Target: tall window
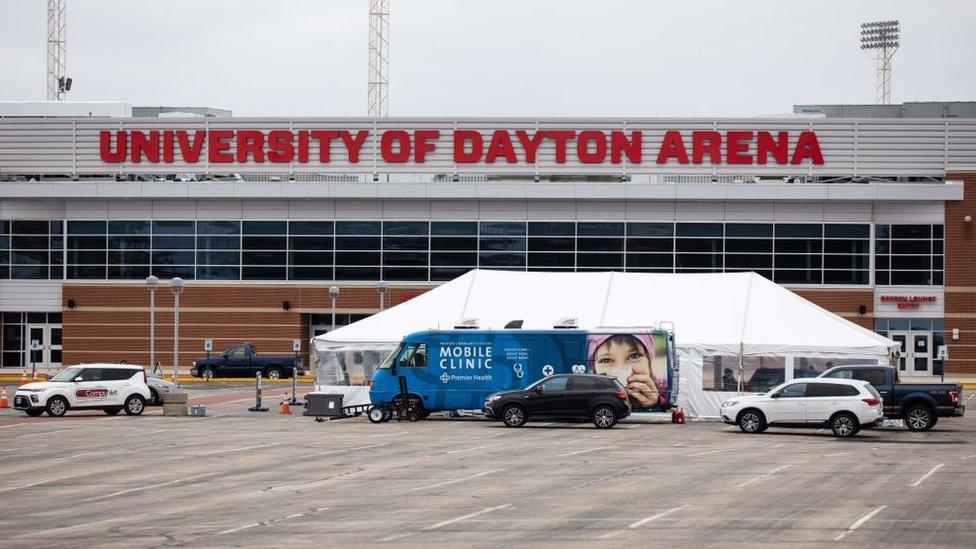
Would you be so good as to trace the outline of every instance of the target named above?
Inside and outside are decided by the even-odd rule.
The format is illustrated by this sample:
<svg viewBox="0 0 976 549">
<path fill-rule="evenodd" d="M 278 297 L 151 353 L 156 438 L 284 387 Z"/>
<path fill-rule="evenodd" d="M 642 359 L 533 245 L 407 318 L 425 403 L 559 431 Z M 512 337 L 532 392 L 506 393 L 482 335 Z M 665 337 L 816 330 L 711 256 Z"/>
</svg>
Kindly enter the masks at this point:
<svg viewBox="0 0 976 549">
<path fill-rule="evenodd" d="M 876 266 L 875 283 L 879 285 L 942 285 L 944 281 L 944 225 L 877 225 L 875 238 Z"/>
</svg>

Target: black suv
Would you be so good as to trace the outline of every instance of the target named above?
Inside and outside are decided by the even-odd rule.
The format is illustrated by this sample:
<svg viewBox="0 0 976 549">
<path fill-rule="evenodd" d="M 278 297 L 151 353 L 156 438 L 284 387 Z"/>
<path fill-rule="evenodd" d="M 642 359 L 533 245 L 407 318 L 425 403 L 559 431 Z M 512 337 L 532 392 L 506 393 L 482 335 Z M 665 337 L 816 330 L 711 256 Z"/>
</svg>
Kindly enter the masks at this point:
<svg viewBox="0 0 976 549">
<path fill-rule="evenodd" d="M 618 421 L 630 415 L 631 409 L 626 389 L 614 378 L 603 375 L 570 374 L 549 376 L 522 390 L 500 392 L 490 395 L 484 404 L 484 412 L 488 418 L 501 420 L 507 427 L 520 427 L 530 420 L 591 420 L 597 428 L 606 429 L 613 427 Z"/>
</svg>

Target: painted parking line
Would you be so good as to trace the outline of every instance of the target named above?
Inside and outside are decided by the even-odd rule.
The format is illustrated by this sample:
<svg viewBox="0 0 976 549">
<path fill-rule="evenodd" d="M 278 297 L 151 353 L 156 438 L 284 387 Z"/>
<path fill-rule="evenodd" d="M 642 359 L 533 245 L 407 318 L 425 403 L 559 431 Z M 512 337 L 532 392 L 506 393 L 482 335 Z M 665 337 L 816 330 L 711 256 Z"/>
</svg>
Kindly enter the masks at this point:
<svg viewBox="0 0 976 549">
<path fill-rule="evenodd" d="M 738 488 L 742 488 L 751 484 L 757 482 L 761 481 L 781 471 L 791 467 L 791 465 L 785 465 L 772 470 L 769 472 L 744 482 L 736 486 Z"/>
<path fill-rule="evenodd" d="M 558 455 L 557 457 L 564 457 L 583 454 L 596 451 L 609 449 L 613 447 L 598 447 L 582 450 L 576 451 Z"/>
<path fill-rule="evenodd" d="M 467 448 L 454 450 L 445 452 L 447 454 L 451 454 L 465 452 L 487 448 L 495 445 L 493 443 L 488 445 L 484 445 Z"/>
<path fill-rule="evenodd" d="M 36 536 L 43 536 L 53 534 L 58 534 L 73 530 L 86 528 L 124 520 L 131 520 L 145 516 L 145 514 L 138 514 L 136 515 L 130 515 L 91 522 L 84 523 L 68 526 L 30 532 L 15 537 L 15 539 L 28 538 Z"/>
<path fill-rule="evenodd" d="M 23 489 L 58 482 L 83 476 L 86 474 L 81 474 L 79 475 L 73 475 L 46 480 L 42 481 L 38 481 L 31 483 L 10 488 L 6 488 L 0 489 L 0 493 L 5 492 Z"/>
<path fill-rule="evenodd" d="M 611 532 L 601 535 L 599 539 L 607 539 L 626 531 L 637 529 L 650 522 L 667 516 L 690 507 L 688 504 L 678 507 L 669 509 L 648 517 L 639 520 L 629 525 L 624 529 Z"/>
<path fill-rule="evenodd" d="M 500 468 L 482 472 L 465 477 L 441 482 L 434 484 L 411 489 L 411 491 L 417 491 L 435 488 L 462 482 L 504 470 L 504 468 Z"/>
<path fill-rule="evenodd" d="M 328 509 L 328 507 L 317 508 L 309 509 L 305 511 L 281 517 L 253 523 L 246 524 L 241 526 L 221 531 L 216 534 L 216 536 L 230 534 L 257 527 L 266 527 L 278 523 L 306 516 L 311 516 L 324 510 Z"/>
<path fill-rule="evenodd" d="M 691 454 L 687 457 L 691 457 L 707 455 L 732 450 L 729 448 L 726 448 L 722 449 L 718 449 Z"/>
<path fill-rule="evenodd" d="M 969 401 L 973 399 L 974 396 L 976 396 L 976 393 L 973 393 L 975 394 L 969 396 L 964 402 L 964 404 L 968 404 Z"/>
<path fill-rule="evenodd" d="M 262 444 L 244 447 L 229 449 L 222 450 L 218 450 L 197 454 L 192 457 L 198 457 L 221 454 L 224 453 L 234 453 L 242 451 L 269 447 L 279 445 L 282 443 L 265 443 Z"/>
<path fill-rule="evenodd" d="M 419 532 L 429 532 L 466 520 L 502 509 L 510 507 L 510 503 L 497 506 L 491 507 L 440 522 L 421 528 Z M 386 537 L 379 540 L 381 542 L 387 542 L 415 535 L 418 531 L 413 532 L 407 532 Z"/>
<path fill-rule="evenodd" d="M 918 486 L 946 464 L 941 463 L 935 466 L 922 476 L 918 479 L 908 486 L 914 487 Z"/>
<path fill-rule="evenodd" d="M 855 531 L 887 507 L 887 505 L 882 505 L 856 520 L 848 529 L 834 538 L 834 541 L 841 541 L 847 536 Z"/>
<path fill-rule="evenodd" d="M 214 476 L 222 474 L 219 472 L 193 476 L 155 484 L 123 490 L 104 495 L 87 498 L 83 501 L 87 502 L 104 500 L 123 495 L 140 492 L 157 488 L 174 485 Z"/>
<path fill-rule="evenodd" d="M 325 451 L 301 456 L 301 458 L 307 458 L 323 456 L 368 449 L 388 445 L 392 442 L 384 442 L 375 444 L 356 447 L 352 448 L 333 450 Z"/>
</svg>

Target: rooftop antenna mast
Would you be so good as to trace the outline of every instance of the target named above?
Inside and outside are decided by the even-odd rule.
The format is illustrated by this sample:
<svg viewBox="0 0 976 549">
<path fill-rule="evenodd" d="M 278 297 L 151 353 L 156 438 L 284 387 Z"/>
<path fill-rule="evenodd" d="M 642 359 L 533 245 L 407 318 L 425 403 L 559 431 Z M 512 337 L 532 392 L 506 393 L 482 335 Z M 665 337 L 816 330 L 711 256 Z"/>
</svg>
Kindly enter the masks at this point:
<svg viewBox="0 0 976 549">
<path fill-rule="evenodd" d="M 389 0 L 370 0 L 369 23 L 369 63 L 368 86 L 368 117 L 385 117 L 388 113 L 388 83 L 389 49 Z"/>
<path fill-rule="evenodd" d="M 66 77 L 66 0 L 48 0 L 47 17 L 47 101 L 64 101 L 65 92 L 70 91 L 71 79 Z"/>
<path fill-rule="evenodd" d="M 861 50 L 872 50 L 877 63 L 877 80 L 876 85 L 877 103 L 886 105 L 891 103 L 891 61 L 899 46 L 900 30 L 898 20 L 890 20 L 865 23 L 861 25 Z"/>
</svg>

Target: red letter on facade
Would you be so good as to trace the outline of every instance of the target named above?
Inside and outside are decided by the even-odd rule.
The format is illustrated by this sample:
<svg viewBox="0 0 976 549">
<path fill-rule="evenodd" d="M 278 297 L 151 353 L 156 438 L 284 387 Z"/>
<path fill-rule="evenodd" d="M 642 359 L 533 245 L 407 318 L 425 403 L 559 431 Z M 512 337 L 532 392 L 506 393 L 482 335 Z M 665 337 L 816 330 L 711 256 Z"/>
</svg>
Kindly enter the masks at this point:
<svg viewBox="0 0 976 549">
<path fill-rule="evenodd" d="M 721 155 L 721 133 L 714 131 L 693 131 L 692 136 L 693 141 L 692 162 L 695 164 L 703 164 L 705 153 L 708 153 L 711 164 L 721 164 L 722 160 Z"/>
<path fill-rule="evenodd" d="M 174 160 L 174 132 L 171 130 L 164 130 L 162 133 L 162 145 L 163 149 L 162 158 L 164 163 L 172 163 Z"/>
<path fill-rule="evenodd" d="M 256 163 L 264 163 L 264 136 L 262 132 L 257 130 L 240 130 L 237 134 L 236 158 L 238 163 L 246 163 L 250 154 L 253 158 Z"/>
<path fill-rule="evenodd" d="M 111 136 L 111 131 L 100 131 L 100 157 L 102 161 L 110 163 L 120 163 L 124 161 L 127 155 L 127 133 L 123 130 L 119 130 L 115 132 L 116 134 L 116 148 L 113 153 L 110 142 Z"/>
<path fill-rule="evenodd" d="M 308 130 L 298 130 L 298 137 L 297 158 L 299 163 L 307 163 L 309 159 L 309 134 Z"/>
<path fill-rule="evenodd" d="M 587 130 L 580 133 L 577 139 L 577 156 L 581 163 L 602 163 L 605 161 L 607 149 L 606 137 L 603 131 Z M 595 150 L 590 153 L 589 146 L 590 142 L 595 145 Z"/>
<path fill-rule="evenodd" d="M 319 152 L 319 159 L 320 163 L 329 163 L 331 158 L 330 152 L 332 139 L 338 137 L 338 131 L 327 131 L 315 130 L 310 132 L 311 138 L 318 140 Z"/>
<path fill-rule="evenodd" d="M 494 163 L 499 156 L 503 157 L 509 163 L 516 163 L 517 159 L 512 142 L 507 130 L 496 130 L 492 135 L 485 157 L 485 163 Z"/>
<path fill-rule="evenodd" d="M 228 152 L 230 145 L 229 141 L 235 133 L 231 130 L 212 130 L 208 132 L 207 138 L 208 158 L 211 163 L 229 163 L 234 161 L 233 155 Z"/>
<path fill-rule="evenodd" d="M 441 136 L 439 130 L 415 130 L 414 135 L 414 155 L 416 163 L 424 163 L 426 154 L 427 152 L 431 152 L 435 149 L 436 145 L 427 141 L 431 139 L 437 139 Z"/>
<path fill-rule="evenodd" d="M 543 132 L 546 137 L 552 139 L 556 142 L 555 153 L 555 162 L 561 164 L 566 162 L 566 156 L 567 144 L 569 140 L 575 138 L 576 134 L 576 131 L 556 130 L 548 130 Z"/>
<path fill-rule="evenodd" d="M 206 132 L 203 130 L 198 130 L 194 132 L 194 138 L 192 144 L 188 138 L 188 132 L 184 130 L 177 130 L 176 134 L 182 158 L 187 163 L 194 163 L 198 162 L 203 146 Z"/>
<path fill-rule="evenodd" d="M 350 163 L 358 163 L 360 151 L 368 135 L 368 130 L 362 130 L 358 131 L 355 137 L 351 137 L 351 132 L 345 130 L 338 132 L 343 141 L 347 149 L 348 155 L 348 159 Z"/>
<path fill-rule="evenodd" d="M 818 140 L 816 134 L 811 131 L 804 131 L 800 133 L 794 153 L 791 160 L 791 164 L 800 164 L 803 160 L 807 158 L 811 159 L 814 165 L 822 165 L 824 161 Z"/>
<path fill-rule="evenodd" d="M 130 149 L 132 163 L 140 163 L 143 155 L 144 155 L 149 162 L 158 163 L 160 158 L 159 135 L 159 131 L 151 130 L 147 139 L 145 132 L 139 131 L 133 131 Z"/>
<path fill-rule="evenodd" d="M 453 140 L 453 157 L 455 162 L 460 163 L 474 163 L 480 161 L 483 153 L 483 139 L 480 133 L 474 130 L 455 130 Z M 470 142 L 471 146 L 471 151 L 466 151 L 465 146 L 466 142 Z"/>
<path fill-rule="evenodd" d="M 675 130 L 670 130 L 665 133 L 661 147 L 656 160 L 656 164 L 666 164 L 669 159 L 674 158 L 681 164 L 688 164 L 689 161 L 686 149 L 679 131 Z"/>
<path fill-rule="evenodd" d="M 389 130 L 384 132 L 381 138 L 381 154 L 384 161 L 394 163 L 404 163 L 409 159 L 410 153 L 410 136 L 406 131 L 400 130 Z M 394 141 L 400 142 L 398 150 L 394 151 L 393 146 Z"/>
<path fill-rule="evenodd" d="M 766 164 L 768 155 L 772 154 L 774 161 L 778 164 L 786 164 L 788 156 L 788 132 L 784 131 L 778 132 L 778 139 L 774 141 L 770 132 L 761 131 L 757 135 L 757 164 Z"/>
<path fill-rule="evenodd" d="M 292 132 L 288 130 L 271 130 L 268 136 L 268 144 L 269 150 L 267 154 L 268 161 L 274 163 L 290 163 L 294 157 L 294 149 Z"/>
<path fill-rule="evenodd" d="M 624 132 L 620 131 L 611 131 L 611 162 L 617 164 L 621 163 L 623 154 L 626 154 L 629 163 L 638 164 L 642 163 L 642 131 L 632 131 L 630 141 Z"/>
<path fill-rule="evenodd" d="M 525 159 L 526 163 L 534 164 L 536 162 L 538 149 L 544 137 L 544 132 L 536 132 L 530 139 L 526 131 L 522 130 L 516 131 L 516 135 L 522 146 L 525 151 Z"/>
<path fill-rule="evenodd" d="M 752 155 L 748 154 L 749 148 L 749 142 L 753 137 L 753 132 L 749 131 L 728 131 L 727 136 L 726 156 L 728 164 L 753 164 L 753 159 Z"/>
</svg>

